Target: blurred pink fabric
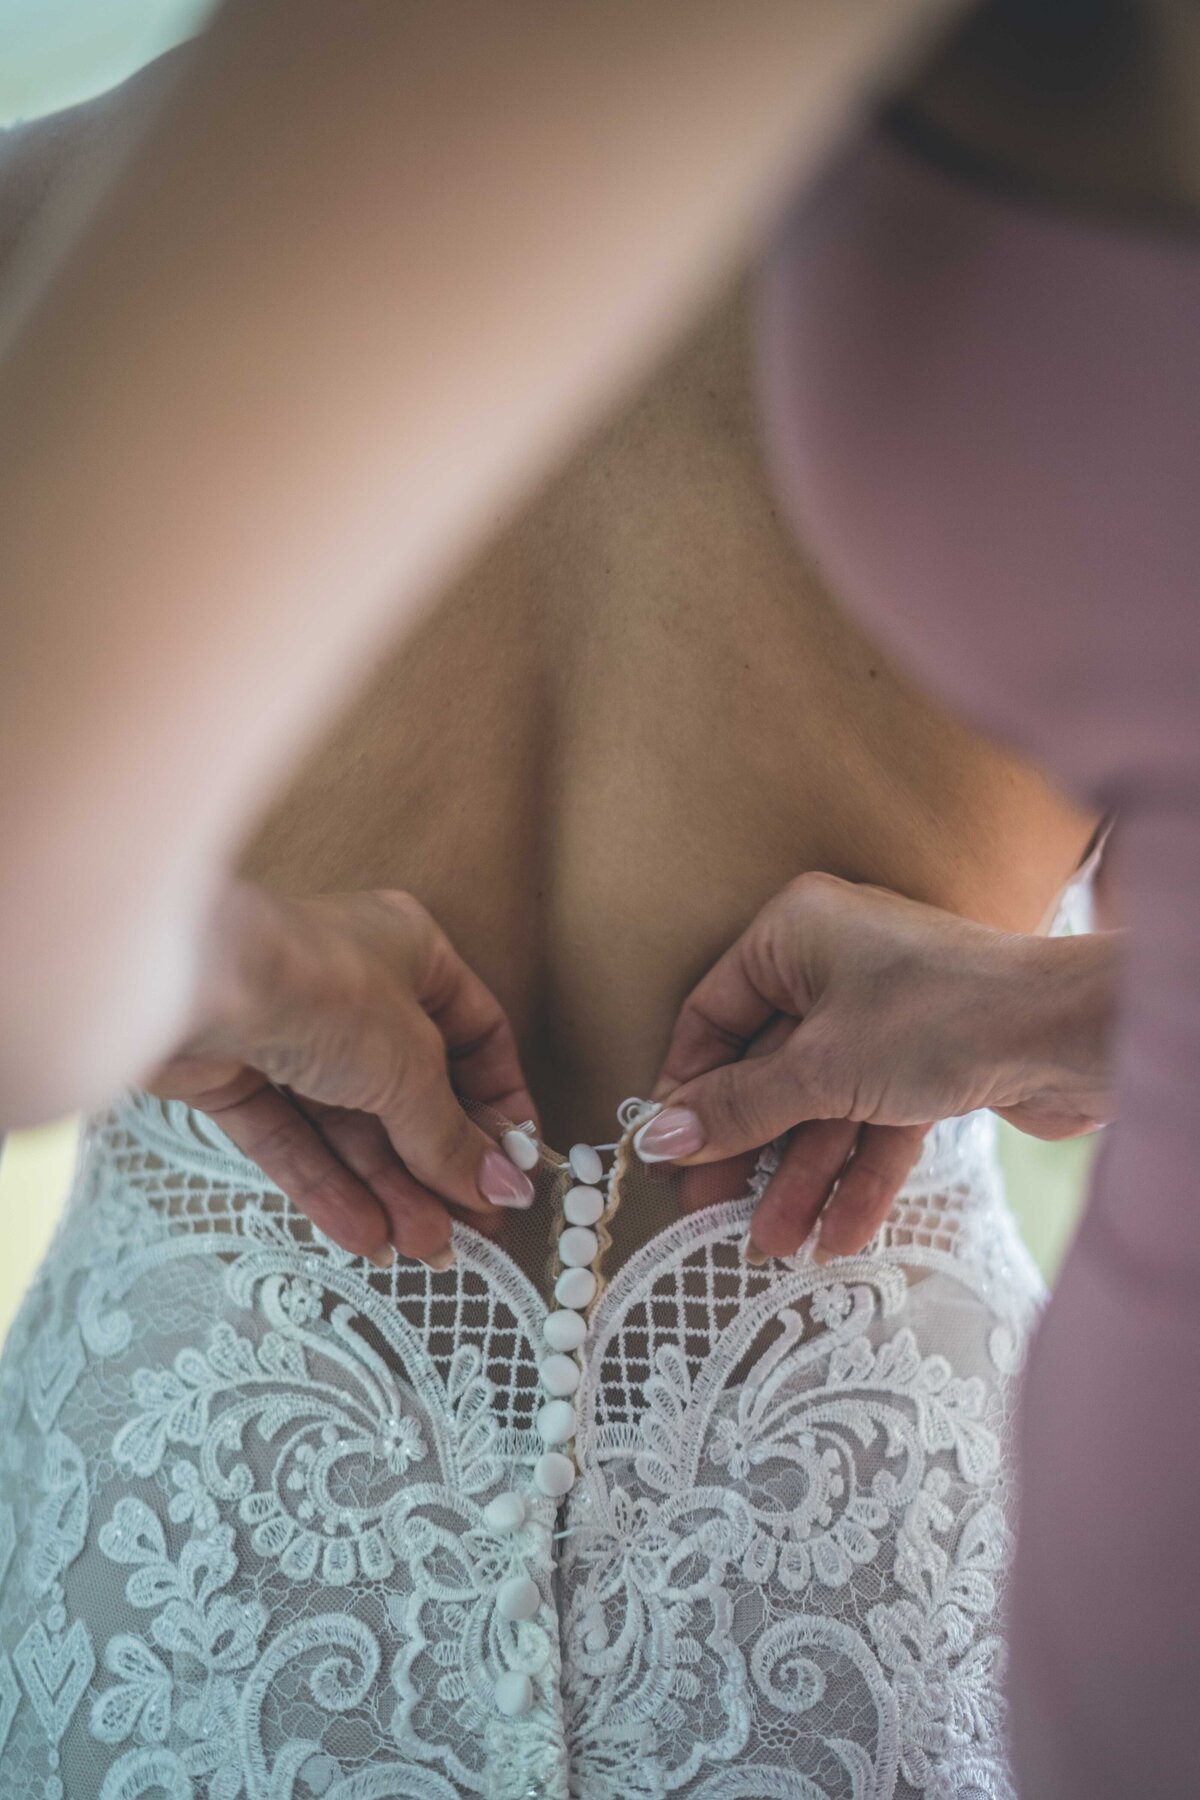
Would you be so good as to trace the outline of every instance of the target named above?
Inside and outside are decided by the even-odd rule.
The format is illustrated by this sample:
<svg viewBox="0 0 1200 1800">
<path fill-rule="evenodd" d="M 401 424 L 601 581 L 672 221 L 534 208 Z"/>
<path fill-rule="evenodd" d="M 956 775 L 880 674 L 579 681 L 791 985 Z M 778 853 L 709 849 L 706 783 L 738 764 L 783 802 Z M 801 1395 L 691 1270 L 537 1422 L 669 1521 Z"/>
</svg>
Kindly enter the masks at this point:
<svg viewBox="0 0 1200 1800">
<path fill-rule="evenodd" d="M 761 293 L 761 393 L 770 447 L 785 503 L 838 591 L 897 657 L 976 722 L 1036 757 L 1086 797 L 1117 812 L 1118 896 L 1134 935 L 1119 1029 L 1119 1121 L 1103 1147 L 1088 1209 L 1024 1374 L 1020 1515 L 1009 1683 L 1022 1800 L 1177 1800 L 1200 1789 L 1200 968 L 1200 240 L 1076 219 L 943 170 L 880 129 L 858 142 L 785 224 L 768 262 Z"/>
</svg>

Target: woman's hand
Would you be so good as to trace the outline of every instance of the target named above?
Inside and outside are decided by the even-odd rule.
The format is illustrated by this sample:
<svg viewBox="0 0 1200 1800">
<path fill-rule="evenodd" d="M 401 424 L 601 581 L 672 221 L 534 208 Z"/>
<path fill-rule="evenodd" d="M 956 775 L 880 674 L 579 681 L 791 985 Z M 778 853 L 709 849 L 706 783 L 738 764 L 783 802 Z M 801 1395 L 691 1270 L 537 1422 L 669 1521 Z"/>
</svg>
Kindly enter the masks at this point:
<svg viewBox="0 0 1200 1800">
<path fill-rule="evenodd" d="M 1053 940 L 999 932 L 876 888 L 810 873 L 797 879 L 770 902 L 689 996 L 677 1022 L 654 1096 L 667 1105 L 634 1140 L 642 1158 L 694 1165 L 729 1158 L 790 1131 L 789 1146 L 752 1219 L 750 1256 L 792 1254 L 822 1217 L 816 1258 L 854 1253 L 874 1235 L 917 1157 L 929 1122 L 989 1106 L 1032 1135 L 1056 1139 L 1092 1130 L 1110 1116 L 1107 1051 L 1117 934 Z"/>
<path fill-rule="evenodd" d="M 176 1054 L 144 1081 L 145 1087 L 208 1113 L 321 1230 L 345 1248 L 385 1265 L 396 1250 L 440 1268 L 452 1261 L 449 1210 L 469 1213 L 478 1227 L 496 1229 L 503 1207 L 528 1207 L 533 1184 L 464 1113 L 456 1095 L 483 1102 L 515 1121 L 536 1118 L 510 1025 L 498 1001 L 465 964 L 424 908 L 408 894 L 381 890 L 303 900 L 281 900 L 250 884 L 231 883 L 223 892 L 211 922 L 195 1025 Z"/>
</svg>

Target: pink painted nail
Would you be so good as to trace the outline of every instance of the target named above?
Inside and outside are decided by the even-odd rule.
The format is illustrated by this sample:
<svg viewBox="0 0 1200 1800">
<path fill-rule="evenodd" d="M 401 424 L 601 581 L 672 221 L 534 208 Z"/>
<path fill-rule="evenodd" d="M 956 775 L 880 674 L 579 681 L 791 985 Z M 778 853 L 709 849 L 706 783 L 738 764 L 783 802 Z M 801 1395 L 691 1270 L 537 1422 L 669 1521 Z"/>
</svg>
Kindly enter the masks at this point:
<svg viewBox="0 0 1200 1800">
<path fill-rule="evenodd" d="M 697 1116 L 689 1110 L 675 1107 L 663 1110 L 650 1119 L 634 1136 L 633 1145 L 640 1159 L 648 1163 L 674 1160 L 695 1153 L 704 1147 L 705 1137 L 702 1125 Z"/>
<path fill-rule="evenodd" d="M 532 1205 L 534 1197 L 534 1187 L 528 1176 L 516 1167 L 505 1154 L 496 1150 L 488 1150 L 481 1160 L 478 1180 L 479 1190 L 483 1196 L 494 1204 L 502 1207 L 526 1209 Z"/>
</svg>

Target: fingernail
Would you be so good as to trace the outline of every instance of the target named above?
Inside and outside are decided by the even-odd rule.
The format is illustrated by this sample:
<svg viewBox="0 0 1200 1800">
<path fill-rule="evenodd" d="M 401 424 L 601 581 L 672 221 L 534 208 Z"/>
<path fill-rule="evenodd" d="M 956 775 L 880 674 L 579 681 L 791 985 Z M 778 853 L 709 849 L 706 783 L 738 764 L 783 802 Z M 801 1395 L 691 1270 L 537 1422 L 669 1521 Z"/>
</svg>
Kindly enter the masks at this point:
<svg viewBox="0 0 1200 1800">
<path fill-rule="evenodd" d="M 835 1259 L 838 1253 L 818 1243 L 814 1248 L 811 1254 L 811 1261 L 818 1266 L 823 1266 Z"/>
<path fill-rule="evenodd" d="M 674 1160 L 695 1153 L 704 1147 L 705 1137 L 701 1122 L 692 1111 L 682 1108 L 667 1108 L 648 1121 L 634 1136 L 633 1145 L 640 1159 L 648 1163 Z"/>
<path fill-rule="evenodd" d="M 528 1209 L 534 1200 L 534 1188 L 527 1175 L 515 1166 L 504 1153 L 496 1150 L 488 1150 L 481 1160 L 478 1181 L 479 1190 L 483 1196 L 494 1204 L 502 1207 Z"/>
<path fill-rule="evenodd" d="M 456 1260 L 456 1253 L 452 1244 L 447 1244 L 442 1250 L 434 1253 L 428 1257 L 417 1259 L 423 1262 L 425 1266 L 436 1272 L 442 1272 L 455 1264 Z"/>
<path fill-rule="evenodd" d="M 748 1233 L 743 1241 L 742 1248 L 742 1257 L 747 1264 L 754 1267 L 763 1267 L 770 1259 L 770 1254 L 761 1248 Z"/>
<path fill-rule="evenodd" d="M 397 1253 L 393 1245 L 386 1243 L 381 1247 L 368 1255 L 367 1260 L 380 1269 L 389 1269 L 396 1260 Z"/>
</svg>

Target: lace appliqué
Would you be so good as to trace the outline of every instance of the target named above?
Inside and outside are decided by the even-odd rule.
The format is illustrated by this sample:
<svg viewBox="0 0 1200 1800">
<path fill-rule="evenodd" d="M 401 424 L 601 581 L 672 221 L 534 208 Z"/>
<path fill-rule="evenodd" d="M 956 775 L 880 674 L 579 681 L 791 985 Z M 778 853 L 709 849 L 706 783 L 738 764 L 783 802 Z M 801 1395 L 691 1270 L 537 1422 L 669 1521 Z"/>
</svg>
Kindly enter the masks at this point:
<svg viewBox="0 0 1200 1800">
<path fill-rule="evenodd" d="M 594 1305 L 577 1394 L 576 1487 L 558 1504 L 534 1482 L 544 1302 L 506 1256 L 471 1231 L 457 1228 L 458 1264 L 440 1275 L 409 1264 L 383 1274 L 321 1239 L 204 1119 L 138 1095 L 92 1124 L 68 1214 L 0 1362 L 0 1786 L 44 1800 L 91 1793 L 105 1800 L 515 1800 L 516 1796 L 881 1799 L 1006 1800 L 999 1623 L 1009 1548 L 1006 1443 L 1014 1373 L 1041 1288 L 1004 1212 L 979 1120 L 941 1128 L 880 1238 L 865 1255 L 820 1271 L 803 1256 L 756 1271 L 738 1251 L 768 1160 L 747 1195 L 671 1226 L 617 1271 Z"/>
</svg>

